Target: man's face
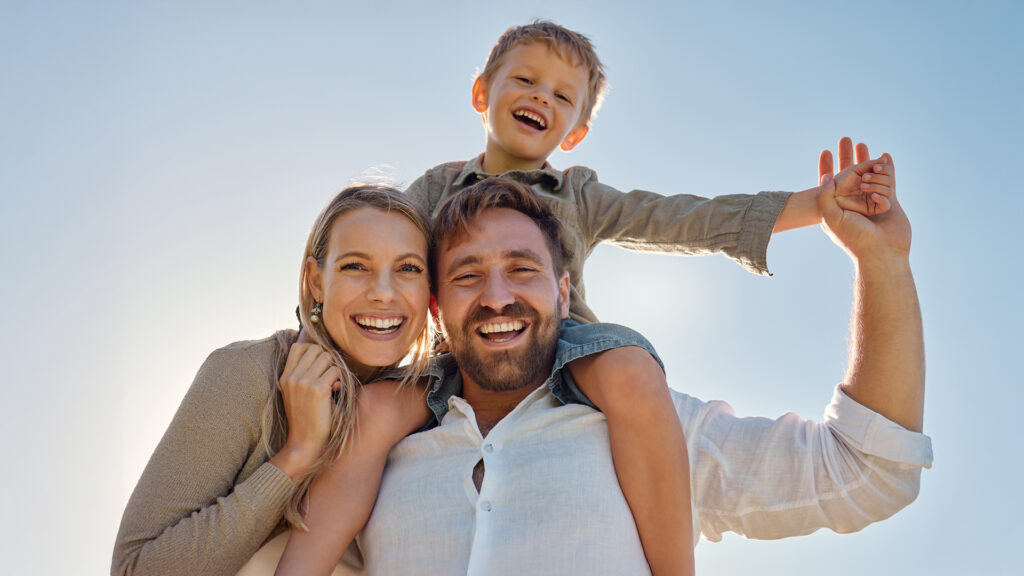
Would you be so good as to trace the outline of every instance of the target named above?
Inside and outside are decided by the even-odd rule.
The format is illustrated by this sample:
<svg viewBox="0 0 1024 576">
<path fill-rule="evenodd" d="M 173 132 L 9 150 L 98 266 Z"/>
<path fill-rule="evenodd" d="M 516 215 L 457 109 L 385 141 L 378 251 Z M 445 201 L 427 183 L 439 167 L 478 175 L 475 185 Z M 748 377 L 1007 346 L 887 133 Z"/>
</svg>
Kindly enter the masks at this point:
<svg viewBox="0 0 1024 576">
<path fill-rule="evenodd" d="M 483 211 L 469 229 L 468 234 L 440 247 L 437 270 L 438 302 L 442 324 L 452 352 L 465 378 L 486 390 L 505 391 L 538 386 L 545 380 L 553 364 L 560 320 L 568 316 L 569 278 L 565 272 L 556 278 L 549 249 L 541 231 L 528 217 L 511 209 L 493 208 Z"/>
</svg>

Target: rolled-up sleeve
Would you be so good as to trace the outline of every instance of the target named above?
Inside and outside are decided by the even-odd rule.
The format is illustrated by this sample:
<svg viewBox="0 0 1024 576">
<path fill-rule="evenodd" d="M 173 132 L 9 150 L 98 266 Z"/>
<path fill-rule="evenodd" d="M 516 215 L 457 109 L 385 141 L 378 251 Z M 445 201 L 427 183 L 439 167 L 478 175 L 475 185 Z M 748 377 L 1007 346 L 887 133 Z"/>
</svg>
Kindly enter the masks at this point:
<svg viewBox="0 0 1024 576">
<path fill-rule="evenodd" d="M 674 394 L 676 408 L 687 434 L 691 463 L 694 506 L 703 536 L 717 542 L 727 530 L 754 539 L 774 539 L 807 534 L 824 527 L 841 533 L 852 532 L 892 515 L 913 501 L 919 492 L 921 468 L 930 467 L 933 458 L 929 437 L 903 428 L 850 399 L 837 387 L 822 422 L 807 421 L 790 412 L 777 419 L 736 417 L 729 405 L 723 402 L 704 402 L 682 394 Z"/>
</svg>

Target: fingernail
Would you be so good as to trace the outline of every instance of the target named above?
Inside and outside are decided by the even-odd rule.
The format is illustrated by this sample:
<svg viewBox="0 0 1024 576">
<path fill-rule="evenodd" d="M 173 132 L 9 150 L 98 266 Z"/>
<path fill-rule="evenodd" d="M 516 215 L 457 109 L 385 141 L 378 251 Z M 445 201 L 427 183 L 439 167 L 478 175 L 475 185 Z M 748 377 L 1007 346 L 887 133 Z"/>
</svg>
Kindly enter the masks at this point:
<svg viewBox="0 0 1024 576">
<path fill-rule="evenodd" d="M 863 180 L 865 181 L 869 181 L 872 179 L 872 175 L 870 174 L 866 174 L 863 176 Z"/>
</svg>

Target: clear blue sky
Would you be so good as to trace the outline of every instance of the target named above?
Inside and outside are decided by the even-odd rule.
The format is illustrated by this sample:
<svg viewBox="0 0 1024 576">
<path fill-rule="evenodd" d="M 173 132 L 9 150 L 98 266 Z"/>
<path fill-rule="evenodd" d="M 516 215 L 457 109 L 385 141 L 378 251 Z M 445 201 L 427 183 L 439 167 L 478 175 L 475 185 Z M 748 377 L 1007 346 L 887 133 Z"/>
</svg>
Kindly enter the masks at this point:
<svg viewBox="0 0 1024 576">
<path fill-rule="evenodd" d="M 0 486 L 2 573 L 105 574 L 120 515 L 131 489 L 202 360 L 215 347 L 293 325 L 299 260 L 308 227 L 324 202 L 351 179 L 376 171 L 405 184 L 439 161 L 468 159 L 483 149 L 483 131 L 469 104 L 471 82 L 496 37 L 508 26 L 543 16 L 592 36 L 613 87 L 586 141 L 573 153 L 553 156 L 554 166 L 589 165 L 613 186 L 706 195 L 804 189 L 815 185 L 817 152 L 847 134 L 895 156 L 899 194 L 914 226 L 913 264 L 924 311 L 929 373 L 925 428 L 934 441 L 935 468 L 924 472 L 920 499 L 893 518 L 851 536 L 824 532 L 788 541 L 756 542 L 734 537 L 697 548 L 698 569 L 704 574 L 1008 574 L 1018 562 L 1021 464 L 1015 422 L 1024 400 L 1014 359 L 1021 354 L 1021 268 L 1016 259 L 1022 206 L 1019 175 L 1024 11 L 1020 2 L 783 3 L 745 2 L 468 2 L 1 2 L 0 10 L 0 228 L 3 387 L 0 432 L 10 442 Z M 648 335 L 666 359 L 673 387 L 705 399 L 726 399 L 739 414 L 776 416 L 788 410 L 817 419 L 843 373 L 852 266 L 819 229 L 776 235 L 768 251 L 773 278 L 754 277 L 722 257 L 684 259 L 599 248 L 586 269 L 590 303 L 603 319 L 631 325 Z"/>
</svg>

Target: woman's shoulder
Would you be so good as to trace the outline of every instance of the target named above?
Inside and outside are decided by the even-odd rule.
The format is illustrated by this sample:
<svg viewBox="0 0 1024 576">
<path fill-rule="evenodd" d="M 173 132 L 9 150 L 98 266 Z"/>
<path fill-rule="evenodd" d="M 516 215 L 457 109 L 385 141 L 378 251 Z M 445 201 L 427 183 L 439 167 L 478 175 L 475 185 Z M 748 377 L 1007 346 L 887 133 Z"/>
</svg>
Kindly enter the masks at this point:
<svg viewBox="0 0 1024 576">
<path fill-rule="evenodd" d="M 258 396 L 263 396 L 276 385 L 279 368 L 283 365 L 290 347 L 297 337 L 297 332 L 293 330 L 281 330 L 265 338 L 235 342 L 214 350 L 207 358 L 197 374 L 195 384 L 203 388 L 207 388 L 204 383 L 217 390 L 224 391 L 225 385 L 239 393 L 256 392 Z M 267 382 L 272 384 L 268 389 Z"/>
<path fill-rule="evenodd" d="M 287 355 L 288 350 L 295 341 L 298 334 L 295 330 L 287 329 L 278 331 L 271 335 L 261 339 L 237 341 L 217 349 L 210 356 L 222 356 L 227 360 L 233 359 L 243 362 L 247 360 L 259 361 L 264 360 L 277 360 L 282 354 Z"/>
</svg>

